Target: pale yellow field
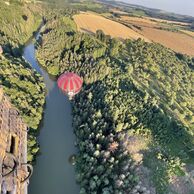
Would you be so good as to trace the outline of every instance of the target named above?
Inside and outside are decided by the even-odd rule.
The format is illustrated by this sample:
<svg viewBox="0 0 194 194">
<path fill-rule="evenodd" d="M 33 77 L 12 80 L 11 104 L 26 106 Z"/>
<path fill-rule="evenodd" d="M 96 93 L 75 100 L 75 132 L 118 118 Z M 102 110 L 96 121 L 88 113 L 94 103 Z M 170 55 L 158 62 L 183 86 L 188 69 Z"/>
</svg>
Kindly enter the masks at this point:
<svg viewBox="0 0 194 194">
<path fill-rule="evenodd" d="M 152 27 L 157 26 L 162 26 L 166 24 L 164 23 L 168 24 L 172 24 L 178 26 L 176 25 L 186 26 L 190 24 L 186 23 L 173 21 L 164 20 L 155 18 L 147 17 L 137 17 L 125 16 L 121 16 L 121 19 L 122 21 L 126 21 L 132 24 L 134 24 L 144 26 Z"/>
<path fill-rule="evenodd" d="M 142 29 L 141 33 L 147 38 L 153 41 L 161 44 L 177 52 L 178 52 L 194 56 L 194 38 L 191 37 L 185 34 L 180 33 L 176 32 L 173 32 L 162 30 L 151 28 L 146 27 L 142 27 Z"/>
<path fill-rule="evenodd" d="M 181 31 L 189 35 L 194 37 L 194 32 L 192 31 L 187 30 L 183 30 Z"/>
<path fill-rule="evenodd" d="M 158 22 L 150 20 L 149 18 L 143 17 L 137 17 L 125 16 L 121 16 L 121 20 L 130 21 L 137 22 L 141 22 L 151 24 L 158 24 Z"/>
<path fill-rule="evenodd" d="M 95 33 L 99 29 L 103 30 L 105 34 L 109 34 L 113 37 L 116 37 L 126 39 L 126 38 L 135 39 L 141 38 L 148 42 L 156 42 L 161 44 L 177 52 L 178 52 L 194 56 L 194 38 L 190 36 L 194 36 L 194 32 L 188 31 L 184 31 L 185 34 L 177 32 L 173 32 L 164 30 L 157 29 L 154 27 L 159 27 L 163 20 L 152 21 L 150 18 L 143 18 L 123 16 L 121 17 L 121 21 L 124 21 L 130 24 L 134 24 L 141 27 L 141 30 L 133 28 L 133 29 L 127 27 L 119 23 L 103 17 L 94 13 L 88 13 L 82 12 L 82 13 L 74 16 L 74 19 L 77 25 L 79 30 L 85 32 L 90 32 Z M 183 23 L 180 24 L 183 25 Z M 172 21 L 167 21 L 170 22 Z"/>
<path fill-rule="evenodd" d="M 104 33 L 113 36 L 111 37 L 116 37 L 124 39 L 128 38 L 132 39 L 136 39 L 141 38 L 149 42 L 149 40 L 140 34 L 133 30 L 119 23 L 105 18 L 99 15 L 87 12 L 88 13 L 81 13 L 73 17 L 78 27 L 78 31 L 79 30 L 83 32 L 91 32 L 95 33 L 96 31 L 100 29 L 104 31 Z"/>
<path fill-rule="evenodd" d="M 127 23 L 141 27 L 158 27 L 159 25 L 159 23 L 155 22 L 145 18 L 134 17 L 126 16 L 121 16 L 120 21 L 127 22 Z"/>
<path fill-rule="evenodd" d="M 159 22 L 169 23 L 177 25 L 185 25 L 186 26 L 190 24 L 184 22 L 180 22 L 168 20 L 161 19 L 149 17 L 143 17 L 152 21 Z"/>
<path fill-rule="evenodd" d="M 177 22 L 170 21 L 152 18 L 146 17 L 141 18 L 137 17 L 121 16 L 120 20 L 125 22 L 129 24 L 135 25 L 141 27 L 141 30 L 136 30 L 137 32 L 146 38 L 154 42 L 160 43 L 161 44 L 177 52 L 178 52 L 194 56 L 194 32 L 189 31 L 185 30 L 182 30 L 183 33 L 168 31 L 164 30 L 156 29 L 156 27 L 164 27 L 162 23 L 160 22 L 172 23 L 175 25 L 188 25 L 187 23 Z"/>
</svg>

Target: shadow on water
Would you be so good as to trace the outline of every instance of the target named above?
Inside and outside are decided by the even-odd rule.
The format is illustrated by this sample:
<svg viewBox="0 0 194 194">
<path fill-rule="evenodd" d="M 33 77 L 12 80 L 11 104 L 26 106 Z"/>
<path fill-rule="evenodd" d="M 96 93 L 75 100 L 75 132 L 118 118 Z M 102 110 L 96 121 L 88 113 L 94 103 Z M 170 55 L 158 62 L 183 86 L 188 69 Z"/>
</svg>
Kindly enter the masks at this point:
<svg viewBox="0 0 194 194">
<path fill-rule="evenodd" d="M 73 132 L 72 124 L 71 105 L 67 97 L 66 98 L 58 88 L 56 81 L 50 78 L 46 71 L 40 67 L 35 57 L 35 49 L 32 41 L 26 45 L 24 49 L 23 56 L 32 66 L 32 67 L 44 77 L 44 81 L 46 85 L 47 90 L 46 103 L 42 125 L 40 127 L 40 133 L 38 137 L 38 141 L 40 145 L 41 154 L 37 159 L 36 164 L 34 167 L 34 173 L 30 181 L 29 190 L 29 194 L 79 194 L 79 187 L 76 183 L 75 178 L 75 171 L 73 166 L 69 162 L 69 158 L 72 154 L 76 153 L 76 149 L 74 145 L 75 139 Z"/>
</svg>

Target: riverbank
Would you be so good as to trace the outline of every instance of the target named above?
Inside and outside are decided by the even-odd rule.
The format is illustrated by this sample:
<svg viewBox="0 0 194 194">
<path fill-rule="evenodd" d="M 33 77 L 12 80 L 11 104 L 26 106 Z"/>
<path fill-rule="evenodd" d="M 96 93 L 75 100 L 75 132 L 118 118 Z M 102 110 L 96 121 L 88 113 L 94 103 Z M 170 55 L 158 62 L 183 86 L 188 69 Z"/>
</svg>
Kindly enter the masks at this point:
<svg viewBox="0 0 194 194">
<path fill-rule="evenodd" d="M 40 147 L 40 155 L 37 157 L 35 166 L 34 167 L 34 173 L 30 181 L 29 192 L 31 194 L 41 194 L 45 193 L 49 194 L 58 193 L 64 193 L 79 194 L 79 187 L 76 183 L 75 178 L 75 171 L 73 166 L 69 162 L 69 157 L 77 152 L 74 144 L 75 140 L 75 137 L 73 133 L 72 122 L 71 109 L 71 105 L 68 99 L 58 88 L 56 81 L 50 78 L 48 74 L 38 63 L 35 56 L 35 50 L 33 40 L 27 44 L 24 50 L 24 57 L 31 65 L 31 66 L 43 76 L 47 91 L 46 102 L 42 124 L 39 129 L 40 131 L 39 135 L 37 139 L 39 143 Z"/>
<path fill-rule="evenodd" d="M 152 43 L 147 43 L 139 39 L 135 41 L 129 40 L 121 41 L 106 35 L 100 30 L 93 34 L 85 34 L 78 32 L 73 19 L 73 11 L 69 10 L 56 15 L 53 13 L 46 25 L 39 43 L 37 50 L 37 55 L 41 62 L 52 75 L 59 75 L 65 71 L 72 71 L 83 77 L 84 83 L 83 90 L 77 95 L 73 101 L 73 124 L 76 137 L 76 142 L 78 149 L 78 154 L 76 158 L 76 169 L 77 179 L 81 186 L 81 193 L 126 193 L 141 192 L 150 193 L 149 188 L 157 193 L 167 193 L 173 177 L 179 177 L 187 173 L 183 166 L 186 161 L 187 165 L 191 159 L 189 150 L 193 148 L 193 142 L 191 134 L 192 119 L 190 121 L 181 114 L 188 112 L 191 106 L 192 93 L 190 89 L 191 71 L 189 64 L 192 64 L 192 59 L 187 56 L 180 55 L 158 44 Z M 176 86 L 171 81 L 172 76 L 176 82 Z M 147 177 L 151 177 L 148 182 L 144 182 Z M 180 89 L 182 92 L 182 100 L 180 99 Z M 184 155 L 180 155 L 180 150 L 184 151 Z M 187 80 L 188 85 L 182 80 Z M 183 99 L 187 104 L 182 104 Z M 146 175 L 147 171 L 151 175 Z M 140 168 L 139 172 L 135 171 Z"/>
</svg>

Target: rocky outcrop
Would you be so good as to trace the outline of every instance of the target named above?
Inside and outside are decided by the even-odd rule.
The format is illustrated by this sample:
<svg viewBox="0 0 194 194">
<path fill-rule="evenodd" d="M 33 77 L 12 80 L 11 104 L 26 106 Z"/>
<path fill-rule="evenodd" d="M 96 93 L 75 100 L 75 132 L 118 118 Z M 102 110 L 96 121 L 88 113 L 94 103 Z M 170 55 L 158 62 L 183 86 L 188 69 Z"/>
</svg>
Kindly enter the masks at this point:
<svg viewBox="0 0 194 194">
<path fill-rule="evenodd" d="M 0 186 L 0 193 L 3 194 L 9 193 L 12 194 L 26 194 L 27 190 L 28 180 L 32 172 L 32 167 L 27 164 L 27 125 L 23 121 L 18 112 L 16 108 L 14 108 L 10 102 L 9 98 L 5 95 L 4 95 L 2 87 L 0 87 Z"/>
</svg>

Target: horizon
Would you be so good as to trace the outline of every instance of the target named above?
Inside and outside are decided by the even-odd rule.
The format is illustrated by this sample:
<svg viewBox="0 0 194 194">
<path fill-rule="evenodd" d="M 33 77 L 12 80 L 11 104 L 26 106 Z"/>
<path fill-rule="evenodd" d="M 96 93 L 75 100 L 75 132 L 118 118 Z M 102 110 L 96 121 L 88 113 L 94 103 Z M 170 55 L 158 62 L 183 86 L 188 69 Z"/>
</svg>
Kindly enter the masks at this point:
<svg viewBox="0 0 194 194">
<path fill-rule="evenodd" d="M 159 1 L 149 0 L 117 0 L 115 1 L 120 1 L 131 4 L 140 5 L 145 7 L 159 9 L 165 11 L 174 13 L 184 15 L 190 16 L 194 17 L 194 13 L 193 11 L 194 5 L 194 1 L 192 0 L 188 0 L 184 1 L 180 0 L 170 0 L 172 1 L 166 0 L 157 0 Z M 176 5 L 176 6 L 173 5 L 177 4 Z"/>
</svg>

